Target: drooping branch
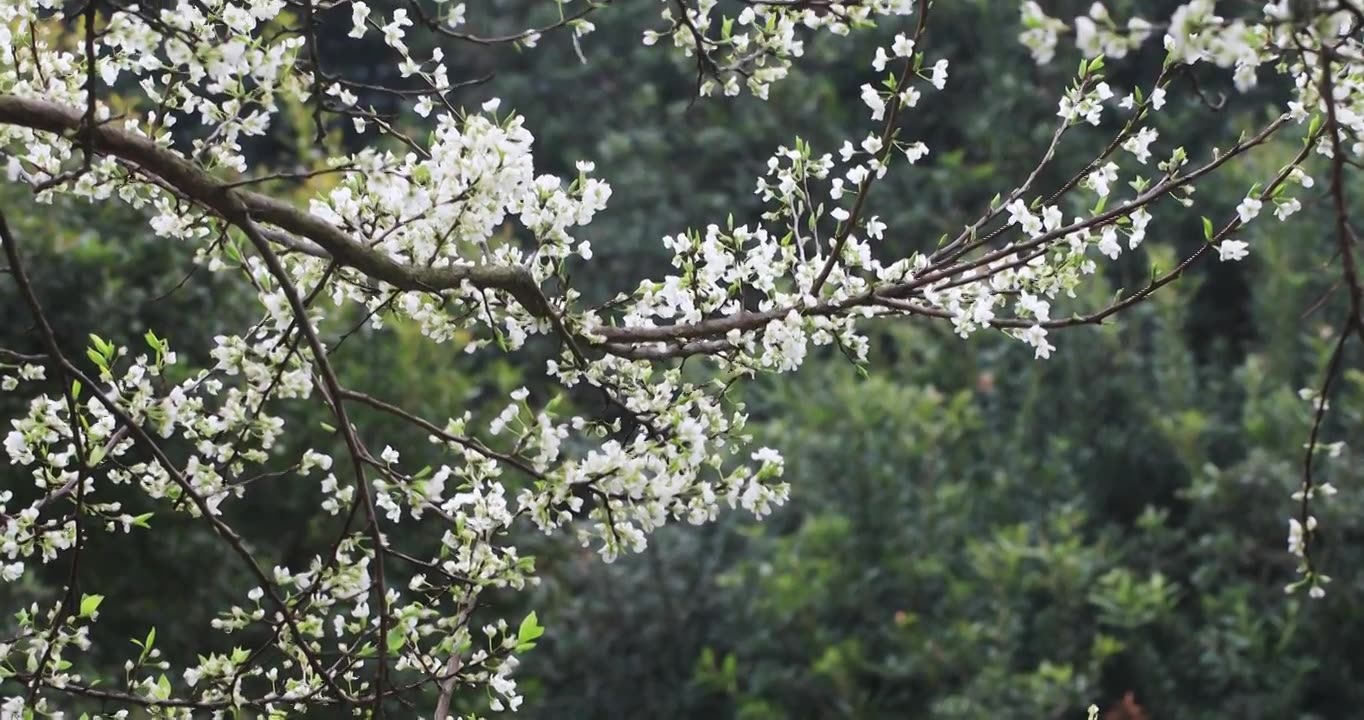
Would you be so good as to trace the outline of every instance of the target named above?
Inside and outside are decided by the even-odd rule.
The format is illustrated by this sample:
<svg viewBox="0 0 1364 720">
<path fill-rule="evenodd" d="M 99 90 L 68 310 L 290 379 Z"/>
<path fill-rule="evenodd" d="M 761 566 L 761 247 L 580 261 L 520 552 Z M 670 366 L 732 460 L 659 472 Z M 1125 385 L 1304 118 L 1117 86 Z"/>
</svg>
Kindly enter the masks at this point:
<svg viewBox="0 0 1364 720">
<path fill-rule="evenodd" d="M 146 137 L 104 121 L 88 131 L 90 143 L 97 152 L 126 161 L 151 174 L 206 209 L 225 218 L 238 214 L 238 202 L 252 217 L 317 245 L 340 264 L 403 290 L 433 292 L 458 288 L 467 283 L 478 288 L 505 291 L 514 297 L 532 316 L 545 317 L 552 311 L 527 268 L 493 265 L 426 267 L 403 264 L 367 246 L 343 230 L 295 206 L 260 193 L 241 189 L 204 171 L 173 150 L 159 145 Z M 16 125 L 63 136 L 81 130 L 83 112 L 44 100 L 0 93 L 0 124 Z"/>
<path fill-rule="evenodd" d="M 295 636 L 301 639 L 305 637 L 287 603 L 276 592 L 272 583 L 240 535 L 215 513 L 161 447 L 142 426 L 140 422 L 98 388 L 98 384 L 73 363 L 60 348 L 38 297 L 28 280 L 18 254 L 17 242 L 0 210 L 0 243 L 9 261 L 22 297 L 37 325 L 50 359 L 64 374 L 88 388 L 96 401 L 125 427 L 134 439 L 150 453 L 157 463 L 194 504 L 200 515 L 243 562 L 284 619 Z M 309 665 L 338 699 L 349 703 L 350 697 L 306 643 L 301 640 L 299 647 Z"/>
</svg>

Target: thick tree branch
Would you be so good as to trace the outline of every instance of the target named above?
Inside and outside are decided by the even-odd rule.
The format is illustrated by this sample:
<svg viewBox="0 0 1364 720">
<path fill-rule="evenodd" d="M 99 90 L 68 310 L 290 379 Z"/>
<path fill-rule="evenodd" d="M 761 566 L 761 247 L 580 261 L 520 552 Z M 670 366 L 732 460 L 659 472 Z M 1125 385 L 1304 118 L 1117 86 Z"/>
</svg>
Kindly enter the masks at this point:
<svg viewBox="0 0 1364 720">
<path fill-rule="evenodd" d="M 88 130 L 91 146 L 98 153 L 133 163 L 211 212 L 227 218 L 235 215 L 229 193 L 238 198 L 252 217 L 311 242 L 342 265 L 403 290 L 434 291 L 458 288 L 467 283 L 478 288 L 509 292 L 532 316 L 547 317 L 552 311 L 529 270 L 523 267 L 486 265 L 433 268 L 403 264 L 367 246 L 343 230 L 295 206 L 259 193 L 243 190 L 204 171 L 174 151 L 133 132 L 102 123 Z M 63 135 L 81 130 L 83 114 L 79 110 L 40 99 L 0 94 L 0 123 L 21 126 L 40 131 Z M 302 243 L 287 244 L 294 250 L 307 247 Z M 277 241 L 281 236 L 272 232 L 268 237 Z"/>
</svg>

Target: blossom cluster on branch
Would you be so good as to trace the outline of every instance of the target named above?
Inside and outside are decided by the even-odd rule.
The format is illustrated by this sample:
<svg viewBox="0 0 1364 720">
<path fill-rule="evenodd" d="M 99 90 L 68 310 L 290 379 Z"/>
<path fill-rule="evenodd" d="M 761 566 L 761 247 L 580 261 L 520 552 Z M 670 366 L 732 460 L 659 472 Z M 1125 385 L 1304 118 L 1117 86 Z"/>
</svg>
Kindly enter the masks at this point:
<svg viewBox="0 0 1364 720">
<path fill-rule="evenodd" d="M 1209 0 L 1192 0 L 1167 18 L 1115 18 L 1101 3 L 1069 22 L 1048 16 L 1038 2 L 1021 3 L 1019 38 L 1040 64 L 1074 55 L 1080 66 L 1058 95 L 1055 128 L 1032 173 L 1007 185 L 954 236 L 923 239 L 921 252 L 889 254 L 887 238 L 915 238 L 919 229 L 886 224 L 871 191 L 889 173 L 909 173 L 936 152 L 911 130 L 952 79 L 952 67 L 934 50 L 930 0 L 658 0 L 660 25 L 640 30 L 645 45 L 668 41 L 696 70 L 698 94 L 768 96 L 821 34 L 848 35 L 878 24 L 901 28 L 890 45 L 864 48 L 867 80 L 857 98 L 864 115 L 839 148 L 816 148 L 800 138 L 774 152 L 755 187 L 765 212 L 663 237 L 674 273 L 640 281 L 599 306 L 587 304 L 570 279 L 590 270 L 594 248 L 574 235 L 607 207 L 613 190 L 584 158 L 571 178 L 538 173 L 525 119 L 496 100 L 466 108 L 448 60 L 470 44 L 533 47 L 550 32 L 589 43 L 593 16 L 610 11 L 608 0 L 557 0 L 561 21 L 494 38 L 469 32 L 479 6 L 435 1 L 210 0 L 143 5 L 116 0 L 0 0 L 0 156 L 9 182 L 28 184 L 41 202 L 63 195 L 140 208 L 156 235 L 191 246 L 206 270 L 235 275 L 255 289 L 259 322 L 215 340 L 211 366 L 183 368 L 170 341 L 149 332 L 140 348 L 93 338 L 87 348 L 60 347 L 24 265 L 24 242 L 0 219 L 5 260 L 43 353 L 0 353 L 5 392 L 30 392 L 26 411 L 5 429 L 5 462 L 36 485 L 42 498 L 21 507 L 0 493 L 0 575 L 13 582 L 33 563 L 70 562 L 102 534 L 150 532 L 149 520 L 101 497 L 112 486 L 136 487 L 166 513 L 186 513 L 213 530 L 258 583 L 225 600 L 213 627 L 225 635 L 265 628 L 268 647 L 204 653 L 196 664 L 172 667 L 144 637 L 123 678 L 99 683 L 69 670 L 99 618 L 100 596 L 73 590 L 50 606 L 30 606 L 0 645 L 0 678 L 21 690 L 2 700 L 5 716 L 55 715 L 67 695 L 83 695 L 164 718 L 249 710 L 278 718 L 329 705 L 377 715 L 387 700 L 433 690 L 439 701 L 424 712 L 444 719 L 455 692 L 485 692 L 492 712 L 521 703 L 512 671 L 542 631 L 537 621 L 475 618 L 481 593 L 535 583 L 535 567 L 508 538 L 516 523 L 572 534 L 608 559 L 644 548 L 652 531 L 670 522 L 708 523 L 726 506 L 763 517 L 788 497 L 778 451 L 753 445 L 730 386 L 755 374 L 793 372 L 816 346 L 836 346 L 860 363 L 868 349 L 864 320 L 905 317 L 947 321 L 960 336 L 993 329 L 1049 356 L 1057 328 L 1099 323 L 1150 296 L 1204 257 L 1240 261 L 1251 251 L 1238 231 L 1270 214 L 1283 222 L 1300 209 L 1310 155 L 1326 157 L 1351 308 L 1337 351 L 1364 331 L 1342 175 L 1364 152 L 1364 14 L 1351 1 L 1278 2 L 1224 18 Z M 340 382 L 319 325 L 349 306 L 377 325 L 403 319 L 436 344 L 464 336 L 466 353 L 519 353 L 538 335 L 560 348 L 544 370 L 557 385 L 599 393 L 609 411 L 592 416 L 516 390 L 491 426 L 477 427 L 470 416 L 427 419 Z M 286 425 L 278 401 L 321 403 L 347 453 L 302 452 L 283 472 L 316 479 L 324 499 L 318 511 L 344 520 L 335 542 L 300 567 L 262 567 L 223 515 L 225 505 L 268 488 Z M 1228 163 L 1287 133 L 1303 138 L 1302 152 L 1247 191 L 1234 216 L 1204 220 L 1204 243 L 1176 266 L 1102 308 L 1075 307 L 1076 290 L 1104 266 L 1165 231 L 1167 209 L 1197 206 L 1196 190 Z M 1224 67 L 1243 92 L 1275 73 L 1294 88 L 1275 118 L 1202 157 L 1161 141 L 1159 115 L 1192 65 Z M 309 108 L 319 135 L 339 125 L 363 138 L 365 150 L 326 157 L 301 174 L 254 168 L 243 144 L 272 130 L 290 105 Z M 349 417 L 357 406 L 394 416 L 446 454 L 439 467 L 411 468 L 396 448 L 369 448 Z M 1320 403 L 1289 548 L 1302 559 L 1300 584 L 1319 594 L 1326 579 L 1312 565 L 1310 498 L 1331 494 L 1311 473 L 1325 401 Z M 321 48 L 381 42 L 403 85 L 377 86 L 323 65 Z M 1057 188 L 1039 185 L 1070 129 L 1107 122 L 1118 130 Z M 1114 87 L 1105 66 L 1158 41 L 1167 54 L 1160 74 L 1135 87 Z M 391 528 L 426 517 L 445 523 L 438 553 L 420 558 L 389 540 Z M 256 186 L 332 173 L 339 181 L 301 208 Z M 393 97 L 416 117 L 392 116 L 361 100 Z M 405 588 L 391 584 L 394 564 L 419 571 Z M 350 32 L 323 31 L 337 17 Z"/>
</svg>

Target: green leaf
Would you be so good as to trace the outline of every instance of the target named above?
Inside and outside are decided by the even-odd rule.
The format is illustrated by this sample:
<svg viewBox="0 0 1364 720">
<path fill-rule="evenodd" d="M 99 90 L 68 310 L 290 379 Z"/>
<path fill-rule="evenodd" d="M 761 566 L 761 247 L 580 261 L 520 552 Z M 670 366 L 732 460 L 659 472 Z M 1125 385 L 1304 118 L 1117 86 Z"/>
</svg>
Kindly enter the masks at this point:
<svg viewBox="0 0 1364 720">
<path fill-rule="evenodd" d="M 1208 217 L 1204 216 L 1202 219 L 1203 230 L 1205 239 L 1210 242 L 1213 238 L 1214 234 L 1214 229 L 1212 221 Z"/>
<path fill-rule="evenodd" d="M 132 643 L 139 646 L 141 650 L 137 663 L 139 666 L 148 657 L 152 650 L 156 637 L 156 628 L 152 627 L 143 641 L 131 640 Z"/>
<path fill-rule="evenodd" d="M 82 385 L 79 380 L 73 380 L 71 387 L 71 394 L 73 399 L 79 399 L 82 389 Z"/>
<path fill-rule="evenodd" d="M 133 517 L 131 524 L 134 526 L 144 528 L 149 528 L 148 520 L 155 515 L 153 512 L 149 512 Z M 153 628 L 152 632 L 154 638 L 155 629 Z"/>
<path fill-rule="evenodd" d="M 517 650 L 520 651 L 527 650 L 534 647 L 534 641 L 544 634 L 544 628 L 538 624 L 537 614 L 533 611 L 523 619 L 518 628 L 517 639 L 518 643 Z"/>
<path fill-rule="evenodd" d="M 406 635 L 405 630 L 401 627 L 397 627 L 389 630 L 386 639 L 386 645 L 389 650 L 396 650 L 402 648 L 405 643 Z"/>
<path fill-rule="evenodd" d="M 1319 114 L 1314 114 L 1311 119 L 1309 124 L 1308 135 L 1309 138 L 1315 136 L 1321 127 L 1322 123 L 1322 116 Z"/>
<path fill-rule="evenodd" d="M 235 240 L 230 240 L 224 244 L 224 252 L 228 258 L 238 264 L 242 264 L 242 258 L 240 250 L 237 246 Z"/>
<path fill-rule="evenodd" d="M 81 600 L 79 613 L 80 617 L 88 617 L 93 615 L 98 609 L 104 598 L 102 595 L 85 595 Z"/>
</svg>

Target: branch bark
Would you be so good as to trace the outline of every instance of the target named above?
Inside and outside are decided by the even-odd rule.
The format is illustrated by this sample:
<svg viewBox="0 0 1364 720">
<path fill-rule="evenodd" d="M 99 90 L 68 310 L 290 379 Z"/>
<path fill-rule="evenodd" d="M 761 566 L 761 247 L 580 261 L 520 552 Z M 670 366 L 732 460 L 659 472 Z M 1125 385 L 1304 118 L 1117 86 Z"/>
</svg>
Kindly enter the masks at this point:
<svg viewBox="0 0 1364 720">
<path fill-rule="evenodd" d="M 504 291 L 513 296 L 531 315 L 544 318 L 554 314 L 529 270 L 518 266 L 477 265 L 437 268 L 402 264 L 362 243 L 347 232 L 295 206 L 259 193 L 243 190 L 204 171 L 173 150 L 159 145 L 146 137 L 105 122 L 88 128 L 90 146 L 98 153 L 120 159 L 138 166 L 211 212 L 228 219 L 237 215 L 232 198 L 236 198 L 253 218 L 311 242 L 342 265 L 406 291 L 437 291 L 461 287 L 466 282 L 479 289 Z M 0 94 L 0 124 L 14 125 L 65 136 L 82 130 L 82 111 L 41 99 Z M 286 246 L 278 234 L 268 233 L 269 238 Z M 290 249 L 305 247 L 295 243 Z"/>
</svg>

